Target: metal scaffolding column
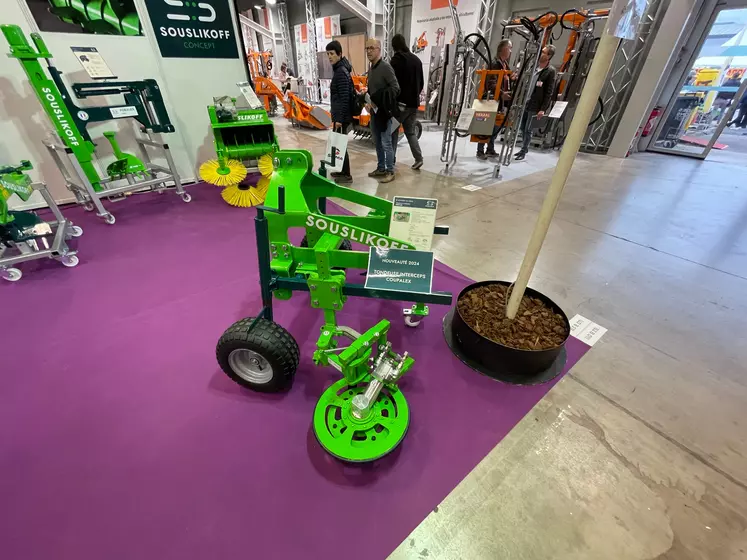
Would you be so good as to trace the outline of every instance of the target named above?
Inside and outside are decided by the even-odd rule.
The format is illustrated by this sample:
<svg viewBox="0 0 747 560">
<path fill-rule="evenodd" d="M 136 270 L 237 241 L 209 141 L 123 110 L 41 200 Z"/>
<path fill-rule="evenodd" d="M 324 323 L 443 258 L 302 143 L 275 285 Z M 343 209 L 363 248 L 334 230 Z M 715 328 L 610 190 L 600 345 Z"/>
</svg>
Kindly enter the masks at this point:
<svg viewBox="0 0 747 560">
<path fill-rule="evenodd" d="M 585 152 L 598 153 L 607 153 L 641 70 L 645 62 L 668 3 L 663 0 L 648 0 L 646 9 L 637 27 L 635 39 L 622 41 L 615 56 L 605 85 L 600 95 L 603 106 L 600 117 L 588 129 L 580 149 Z"/>
<path fill-rule="evenodd" d="M 283 45 L 287 64 L 294 72 L 297 76 L 297 67 L 296 62 L 292 54 L 293 53 L 292 40 L 288 20 L 286 4 L 284 3 L 277 3 L 277 12 L 283 39 Z"/>
<path fill-rule="evenodd" d="M 308 101 L 319 103 L 320 99 L 317 59 L 316 21 L 318 12 L 316 0 L 305 0 L 305 4 L 307 28 L 309 63 L 310 76 L 306 77 L 312 84 L 307 90 Z"/>
<path fill-rule="evenodd" d="M 490 44 L 492 35 L 494 16 L 496 4 L 496 0 L 480 0 L 480 8 L 477 25 L 477 32 L 484 37 L 488 45 Z M 465 100 L 468 101 L 473 98 L 479 79 L 475 73 L 470 81 Z M 485 69 L 485 63 L 479 56 L 472 54 L 471 56 L 476 57 L 476 63 L 473 70 Z"/>
<path fill-rule="evenodd" d="M 389 58 L 391 47 L 391 40 L 395 33 L 394 31 L 395 27 L 395 8 L 396 0 L 383 0 L 383 22 L 384 34 L 382 48 L 382 58 L 386 59 Z"/>
</svg>

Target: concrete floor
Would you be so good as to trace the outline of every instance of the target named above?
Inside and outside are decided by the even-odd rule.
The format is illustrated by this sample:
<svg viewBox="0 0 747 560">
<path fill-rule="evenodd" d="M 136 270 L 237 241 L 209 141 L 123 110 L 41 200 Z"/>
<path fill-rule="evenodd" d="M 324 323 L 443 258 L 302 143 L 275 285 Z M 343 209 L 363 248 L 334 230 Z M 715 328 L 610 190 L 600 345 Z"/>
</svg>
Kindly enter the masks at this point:
<svg viewBox="0 0 747 560">
<path fill-rule="evenodd" d="M 640 154 L 624 160 L 589 155 L 578 159 L 530 285 L 553 298 L 570 315 L 581 314 L 610 329 L 601 341 L 410 535 L 392 555 L 391 559 L 570 559 L 706 559 L 711 560 L 747 558 L 747 272 L 747 188 L 745 167 L 657 154 Z M 355 188 L 389 198 L 398 193 L 439 198 L 439 223 L 451 225 L 451 235 L 434 241 L 436 257 L 474 279 L 514 279 L 553 169 L 488 184 L 474 193 L 461 188 L 466 179 L 412 171 L 403 163 L 394 182 L 382 186 L 365 175 L 375 167 L 375 154 L 354 144 L 351 149 Z M 281 146 L 306 146 L 318 160 L 324 148 L 324 136 L 284 126 L 278 123 Z"/>
</svg>

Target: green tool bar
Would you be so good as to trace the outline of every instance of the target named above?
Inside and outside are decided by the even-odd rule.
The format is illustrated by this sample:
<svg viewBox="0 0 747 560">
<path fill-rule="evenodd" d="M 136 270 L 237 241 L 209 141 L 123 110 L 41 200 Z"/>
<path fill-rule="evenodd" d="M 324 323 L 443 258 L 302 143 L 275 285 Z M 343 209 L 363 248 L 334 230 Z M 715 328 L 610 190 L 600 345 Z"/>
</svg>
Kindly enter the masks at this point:
<svg viewBox="0 0 747 560">
<path fill-rule="evenodd" d="M 359 297 L 418 303 L 423 303 L 443 305 L 451 305 L 452 301 L 452 294 L 445 292 L 433 292 L 429 294 L 425 294 L 402 291 L 377 290 L 363 287 L 363 285 L 346 283 L 343 287 L 343 295 L 351 297 Z M 274 277 L 271 281 L 272 290 L 282 289 L 296 291 L 309 291 L 309 286 L 305 278 L 288 278 Z"/>
</svg>

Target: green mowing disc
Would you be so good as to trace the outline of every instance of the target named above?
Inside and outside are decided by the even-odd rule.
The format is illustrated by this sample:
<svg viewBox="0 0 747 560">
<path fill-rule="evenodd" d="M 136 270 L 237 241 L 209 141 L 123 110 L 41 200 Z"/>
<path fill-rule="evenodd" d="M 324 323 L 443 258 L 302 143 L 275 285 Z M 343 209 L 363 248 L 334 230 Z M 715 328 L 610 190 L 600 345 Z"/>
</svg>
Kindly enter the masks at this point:
<svg viewBox="0 0 747 560">
<path fill-rule="evenodd" d="M 388 388 L 383 388 L 366 419 L 359 420 L 351 414 L 351 400 L 357 395 L 365 392 L 367 384 L 363 383 L 353 386 L 347 386 L 345 378 L 334 384 L 325 391 L 316 406 L 313 421 L 315 435 L 324 449 L 337 458 L 352 462 L 366 462 L 376 460 L 391 452 L 403 439 L 409 424 L 409 410 L 406 400 L 400 391 L 390 392 Z"/>
</svg>

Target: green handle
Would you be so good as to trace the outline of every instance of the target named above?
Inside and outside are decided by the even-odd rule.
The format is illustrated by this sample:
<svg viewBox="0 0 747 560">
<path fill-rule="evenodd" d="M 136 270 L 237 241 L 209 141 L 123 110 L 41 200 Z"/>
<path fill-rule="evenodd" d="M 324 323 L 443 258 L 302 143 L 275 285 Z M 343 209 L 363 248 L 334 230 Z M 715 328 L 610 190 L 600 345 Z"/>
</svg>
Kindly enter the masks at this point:
<svg viewBox="0 0 747 560">
<path fill-rule="evenodd" d="M 119 159 L 124 159 L 125 155 L 121 150 L 116 140 L 116 133 L 112 131 L 107 131 L 102 134 L 107 138 L 110 143 L 114 152 L 115 156 Z"/>
</svg>

